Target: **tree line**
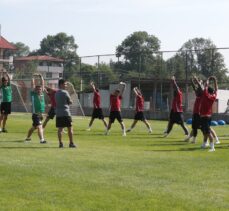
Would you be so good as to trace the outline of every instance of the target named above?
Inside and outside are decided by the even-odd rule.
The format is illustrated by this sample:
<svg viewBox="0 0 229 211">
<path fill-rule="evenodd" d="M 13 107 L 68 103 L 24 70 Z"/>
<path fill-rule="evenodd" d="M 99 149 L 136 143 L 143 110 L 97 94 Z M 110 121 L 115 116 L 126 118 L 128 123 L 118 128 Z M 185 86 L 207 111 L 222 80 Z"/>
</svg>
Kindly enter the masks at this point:
<svg viewBox="0 0 229 211">
<path fill-rule="evenodd" d="M 84 84 L 88 85 L 92 80 L 103 85 L 120 80 L 127 80 L 131 78 L 140 78 L 164 79 L 169 78 L 173 75 L 178 79 L 186 79 L 191 75 L 195 75 L 204 79 L 212 75 L 216 76 L 220 83 L 227 83 L 229 79 L 227 75 L 228 71 L 225 64 L 224 57 L 219 51 L 214 43 L 210 39 L 200 38 L 191 39 L 184 43 L 176 53 L 170 58 L 166 59 L 166 53 L 161 51 L 160 52 L 161 42 L 156 36 L 148 34 L 146 31 L 137 31 L 126 37 L 116 48 L 115 54 L 118 59 L 115 61 L 111 60 L 107 63 L 103 63 L 91 65 L 81 62 L 79 55 L 77 53 L 78 46 L 75 41 L 74 37 L 62 32 L 55 35 L 49 35 L 42 39 L 39 49 L 32 51 L 22 42 L 13 43 L 19 50 L 13 54 L 16 57 L 38 55 L 46 55 L 61 58 L 64 60 L 64 77 L 69 80 L 79 89 L 82 78 Z M 37 67 L 35 63 L 29 63 L 28 67 L 24 67 L 24 74 L 28 77 L 28 72 Z M 13 71 L 22 73 L 18 77 L 22 77 L 23 71 L 13 70 Z"/>
</svg>

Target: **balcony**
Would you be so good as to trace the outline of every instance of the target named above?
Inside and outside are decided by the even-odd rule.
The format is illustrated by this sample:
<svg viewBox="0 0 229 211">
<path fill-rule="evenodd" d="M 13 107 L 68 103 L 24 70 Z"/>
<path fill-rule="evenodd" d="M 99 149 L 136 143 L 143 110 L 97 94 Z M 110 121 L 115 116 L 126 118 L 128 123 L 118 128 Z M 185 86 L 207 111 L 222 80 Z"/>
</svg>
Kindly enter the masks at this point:
<svg viewBox="0 0 229 211">
<path fill-rule="evenodd" d="M 43 72 L 59 73 L 63 73 L 63 67 L 53 66 L 38 66 L 37 69 L 37 71 L 41 72 L 45 73 Z"/>
</svg>

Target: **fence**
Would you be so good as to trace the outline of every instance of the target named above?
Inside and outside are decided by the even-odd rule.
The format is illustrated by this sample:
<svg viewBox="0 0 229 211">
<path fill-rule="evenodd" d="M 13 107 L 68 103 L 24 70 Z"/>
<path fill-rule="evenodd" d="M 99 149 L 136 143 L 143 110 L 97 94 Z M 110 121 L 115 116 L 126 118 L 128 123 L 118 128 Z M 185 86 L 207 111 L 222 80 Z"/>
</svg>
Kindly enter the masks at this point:
<svg viewBox="0 0 229 211">
<path fill-rule="evenodd" d="M 114 54 L 110 54 L 86 56 L 80 57 L 80 70 L 76 77 L 80 77 L 80 91 L 84 92 L 88 90 L 89 82 L 91 80 L 95 81 L 98 88 L 109 90 L 109 85 L 123 80 L 131 84 L 131 89 L 135 86 L 140 87 L 145 97 L 146 101 L 151 102 L 149 108 L 154 111 L 163 111 L 167 110 L 171 102 L 172 90 L 169 79 L 174 75 L 178 78 L 178 84 L 182 89 L 184 93 L 184 110 L 188 111 L 192 110 L 192 103 L 195 96 L 192 93 L 192 89 L 190 85 L 190 77 L 194 74 L 211 76 L 209 75 L 215 75 L 220 79 L 219 87 L 222 89 L 228 89 L 228 82 L 222 77 L 228 69 L 229 61 L 229 48 L 215 48 L 210 49 L 179 51 L 161 51 L 152 53 L 155 59 L 151 66 L 146 66 L 150 63 L 144 58 L 144 54 L 139 54 L 138 65 L 132 71 L 127 69 L 120 69 L 118 65 L 120 64 L 124 64 L 126 60 L 122 57 L 118 57 Z M 114 74 L 114 78 L 108 79 L 108 75 L 103 70 L 103 64 L 109 65 Z M 92 65 L 97 70 L 92 73 L 84 70 L 83 66 L 84 64 Z M 132 104 L 133 105 L 134 97 L 130 92 Z M 147 67 L 151 70 L 152 71 L 148 71 Z"/>
</svg>

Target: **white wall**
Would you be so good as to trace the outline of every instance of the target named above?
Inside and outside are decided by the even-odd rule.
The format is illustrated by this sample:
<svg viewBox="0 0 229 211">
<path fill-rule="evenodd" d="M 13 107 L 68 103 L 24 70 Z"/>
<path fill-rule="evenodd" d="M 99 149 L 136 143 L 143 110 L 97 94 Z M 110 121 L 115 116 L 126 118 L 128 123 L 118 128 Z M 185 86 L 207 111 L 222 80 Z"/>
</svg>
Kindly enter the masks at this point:
<svg viewBox="0 0 229 211">
<path fill-rule="evenodd" d="M 218 90 L 217 94 L 218 104 L 218 112 L 220 113 L 224 113 L 227 107 L 227 102 L 229 98 L 229 90 Z"/>
</svg>

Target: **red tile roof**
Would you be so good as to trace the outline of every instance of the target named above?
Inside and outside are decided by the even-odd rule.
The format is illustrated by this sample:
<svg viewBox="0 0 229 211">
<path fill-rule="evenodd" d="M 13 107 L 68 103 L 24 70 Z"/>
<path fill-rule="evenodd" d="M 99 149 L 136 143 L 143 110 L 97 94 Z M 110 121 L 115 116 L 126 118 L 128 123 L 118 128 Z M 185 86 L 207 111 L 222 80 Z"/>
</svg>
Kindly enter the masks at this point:
<svg viewBox="0 0 229 211">
<path fill-rule="evenodd" d="M 0 49 L 6 49 L 17 50 L 17 48 L 6 40 L 4 37 L 0 36 Z"/>
<path fill-rule="evenodd" d="M 63 62 L 64 60 L 62 59 L 49 56 L 44 55 L 42 56 L 32 56 L 22 57 L 14 58 L 14 61 L 50 61 L 59 62 Z"/>
</svg>

